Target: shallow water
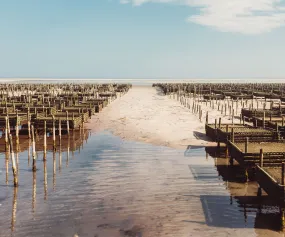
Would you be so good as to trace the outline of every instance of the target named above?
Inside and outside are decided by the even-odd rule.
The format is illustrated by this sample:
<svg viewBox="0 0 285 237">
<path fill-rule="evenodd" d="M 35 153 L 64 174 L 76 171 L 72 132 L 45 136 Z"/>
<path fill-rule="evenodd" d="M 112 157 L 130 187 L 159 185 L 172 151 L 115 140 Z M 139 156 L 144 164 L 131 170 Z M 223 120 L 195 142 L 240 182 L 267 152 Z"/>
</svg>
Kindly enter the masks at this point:
<svg viewBox="0 0 285 237">
<path fill-rule="evenodd" d="M 81 144 L 80 150 L 59 152 L 59 150 L 54 154 L 49 151 L 46 163 L 42 161 L 43 153 L 38 151 L 37 173 L 31 172 L 31 166 L 28 162 L 28 150 L 18 154 L 19 164 L 19 187 L 15 190 L 12 185 L 11 163 L 7 177 L 5 153 L 0 155 L 0 236 L 72 236 L 76 233 L 80 236 L 114 237 L 119 236 L 238 236 L 242 235 L 249 236 L 283 236 L 283 232 L 278 232 L 279 222 L 278 209 L 266 195 L 261 198 L 256 198 L 257 186 L 255 181 L 247 184 L 241 183 L 240 168 L 228 166 L 228 161 L 224 158 L 214 158 L 216 153 L 213 149 L 207 151 L 213 156 L 207 155 L 204 147 L 196 147 L 190 148 L 185 151 L 134 142 L 124 141 L 106 132 L 93 134 Z"/>
</svg>

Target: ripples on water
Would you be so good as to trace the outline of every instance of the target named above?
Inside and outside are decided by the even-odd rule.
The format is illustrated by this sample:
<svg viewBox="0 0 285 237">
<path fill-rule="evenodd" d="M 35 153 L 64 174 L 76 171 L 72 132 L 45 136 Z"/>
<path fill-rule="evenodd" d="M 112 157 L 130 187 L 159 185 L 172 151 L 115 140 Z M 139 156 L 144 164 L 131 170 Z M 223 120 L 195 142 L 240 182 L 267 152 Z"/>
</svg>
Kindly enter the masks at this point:
<svg viewBox="0 0 285 237">
<path fill-rule="evenodd" d="M 0 194 L 0 236 L 73 236 L 76 232 L 80 236 L 114 237 L 119 236 L 213 236 L 243 235 L 248 236 L 262 235 L 279 236 L 278 229 L 278 210 L 265 195 L 260 199 L 256 198 L 257 186 L 255 182 L 247 184 L 239 182 L 238 169 L 234 167 L 228 167 L 228 161 L 223 158 L 213 158 L 205 152 L 205 148 L 197 147 L 190 147 L 185 151 L 133 142 L 124 141 L 106 132 L 93 135 L 81 144 L 80 149 L 53 153 L 49 151 L 46 164 L 42 160 L 43 153 L 38 151 L 37 173 L 31 172 L 31 163 L 28 165 L 28 151 L 19 153 L 19 187 L 15 190 L 12 185 L 12 174 L 10 164 L 8 177 L 6 174 L 7 164 L 5 154 L 1 153 Z M 215 152 L 208 151 L 214 156 Z"/>
</svg>

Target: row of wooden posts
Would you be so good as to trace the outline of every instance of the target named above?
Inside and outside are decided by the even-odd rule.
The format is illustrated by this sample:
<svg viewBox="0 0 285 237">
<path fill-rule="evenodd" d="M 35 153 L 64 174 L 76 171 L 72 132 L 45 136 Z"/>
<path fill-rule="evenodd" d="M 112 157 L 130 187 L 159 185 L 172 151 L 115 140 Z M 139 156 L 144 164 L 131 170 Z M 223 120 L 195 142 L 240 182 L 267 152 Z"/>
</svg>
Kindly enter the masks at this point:
<svg viewBox="0 0 285 237">
<path fill-rule="evenodd" d="M 177 92 L 176 96 L 174 93 L 172 96 L 169 97 L 175 99 L 175 97 L 183 105 L 189 109 L 193 108 L 191 109 L 192 113 L 197 114 L 200 121 L 201 123 L 202 121 L 203 114 L 202 105 L 202 100 L 195 100 L 195 97 L 193 97 L 193 101 L 192 106 L 191 108 L 189 99 L 192 97 L 188 97 L 180 96 Z M 238 109 L 232 109 L 232 107 L 228 102 L 228 107 L 230 112 L 229 115 L 231 116 L 232 124 L 234 123 L 235 114 L 237 114 Z M 223 108 L 223 104 L 222 106 L 221 109 L 221 115 L 224 112 L 224 116 L 227 116 L 227 108 L 226 104 Z M 207 110 L 206 112 L 206 124 L 208 124 L 209 117 L 209 113 Z M 210 108 L 214 109 L 214 101 L 211 101 L 210 99 Z M 208 102 L 206 99 L 206 106 L 208 106 Z M 220 110 L 220 106 L 218 104 L 218 111 Z M 241 115 L 240 113 L 240 121 L 242 120 Z M 238 102 L 236 102 L 236 105 L 238 105 Z M 237 108 L 239 107 L 237 106 L 236 106 Z M 216 103 L 217 105 L 217 100 Z"/>
<path fill-rule="evenodd" d="M 14 181 L 14 186 L 18 186 L 18 182 L 17 171 L 16 167 L 14 151 L 13 146 L 13 141 L 9 123 L 8 115 L 6 117 L 5 137 L 6 151 L 10 152 L 11 156 Z M 32 147 L 32 157 L 33 163 L 32 168 L 33 172 L 35 172 L 37 168 L 36 167 L 36 147 L 35 130 L 34 125 L 32 125 L 30 121 L 29 119 L 28 126 L 28 139 L 31 139 Z M 44 162 L 46 160 L 47 150 L 47 136 L 46 121 L 44 121 L 43 142 L 43 158 Z M 52 135 L 53 147 L 54 152 L 56 149 L 56 134 L 55 119 L 53 119 Z M 59 120 L 58 134 L 59 138 L 59 143 L 61 144 L 62 137 L 61 120 Z M 20 143 L 19 142 L 19 126 L 16 126 L 16 144 Z M 69 126 L 69 122 L 67 119 L 67 134 L 69 137 L 70 133 Z M 83 121 L 80 129 L 84 129 L 84 123 Z"/>
<path fill-rule="evenodd" d="M 189 83 L 157 83 L 152 86 L 158 87 L 167 95 L 170 93 L 175 93 L 179 92 L 184 93 L 193 93 L 194 95 L 198 94 L 208 96 L 217 96 L 221 97 L 228 96 L 234 97 L 247 98 L 255 96 L 263 96 L 266 98 L 275 98 L 279 99 L 283 97 L 285 93 L 285 83 L 270 83 L 272 84 L 266 83 L 198 83 L 193 82 Z"/>
</svg>

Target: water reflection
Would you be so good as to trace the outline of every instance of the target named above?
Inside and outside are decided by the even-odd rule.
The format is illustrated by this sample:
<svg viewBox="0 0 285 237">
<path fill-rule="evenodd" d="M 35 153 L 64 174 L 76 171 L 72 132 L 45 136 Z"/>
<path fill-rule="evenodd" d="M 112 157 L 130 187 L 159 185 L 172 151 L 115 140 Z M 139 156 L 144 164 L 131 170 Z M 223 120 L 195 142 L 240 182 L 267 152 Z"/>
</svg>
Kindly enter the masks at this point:
<svg viewBox="0 0 285 237">
<path fill-rule="evenodd" d="M 11 231 L 13 232 L 15 228 L 16 217 L 17 205 L 17 204 L 18 188 L 19 187 L 14 187 L 13 200 L 12 206 L 11 227 Z"/>
<path fill-rule="evenodd" d="M 55 190 L 56 180 L 56 154 L 54 150 L 53 152 L 53 190 Z"/>
<path fill-rule="evenodd" d="M 47 185 L 48 187 L 47 182 L 47 163 L 46 165 L 47 161 L 45 160 L 43 161 L 44 167 L 44 200 L 47 200 Z"/>
<path fill-rule="evenodd" d="M 61 144 L 60 142 L 59 151 L 59 174 L 61 170 L 62 160 L 61 148 Z"/>
<path fill-rule="evenodd" d="M 19 156 L 20 148 L 19 145 L 20 147 L 19 143 L 19 139 L 16 139 L 16 163 L 17 173 L 19 176 Z"/>
<path fill-rule="evenodd" d="M 255 182 L 244 183 L 241 178 L 242 173 L 237 166 L 229 164 L 229 160 L 224 157 L 225 151 L 211 148 L 200 148 L 187 150 L 187 157 L 184 151 L 138 143 L 124 141 L 107 133 L 95 134 L 91 138 L 87 132 L 80 141 L 79 136 L 62 137 L 62 145 L 57 147 L 57 152 L 52 152 L 52 142 L 48 146 L 47 159 L 43 164 L 43 169 L 39 169 L 35 172 L 29 172 L 22 168 L 27 166 L 26 153 L 19 154 L 21 175 L 19 190 L 20 194 L 19 209 L 16 226 L 16 212 L 14 206 L 15 196 L 6 194 L 7 204 L 3 201 L 4 211 L 7 205 L 11 214 L 11 202 L 13 203 L 12 220 L 14 236 L 73 236 L 77 231 L 79 236 L 87 236 L 118 237 L 123 235 L 128 236 L 197 236 L 219 236 L 236 235 L 253 236 L 257 234 L 272 236 L 278 236 L 280 227 L 280 213 L 277 205 L 265 195 L 257 198 L 257 186 Z M 5 230 L 10 227 L 10 218 L 7 222 L 2 214 L 0 220 L 4 227 L 0 231 L 0 236 L 10 236 Z M 79 149 L 88 136 L 90 140 L 84 144 L 84 150 L 79 154 Z M 66 167 L 61 165 L 61 157 L 66 157 Z M 54 192 L 48 194 L 48 183 L 53 187 Z M 57 167 L 60 167 L 61 174 L 56 177 Z M 77 159 L 70 159 L 70 149 L 73 155 Z M 59 157 L 59 165 L 57 165 L 57 153 Z M 0 182 L 5 182 L 5 174 Z M 32 208 L 30 206 L 32 196 Z"/>
<path fill-rule="evenodd" d="M 6 151 L 5 154 L 5 161 L 6 175 L 6 180 L 5 178 L 6 184 L 8 184 L 9 176 L 9 161 L 10 155 L 8 151 Z"/>
<path fill-rule="evenodd" d="M 32 191 L 32 210 L 33 214 L 35 212 L 36 200 L 36 172 L 32 172 L 33 174 L 33 183 L 32 188 L 33 186 Z"/>
<path fill-rule="evenodd" d="M 216 148 L 210 148 L 210 151 L 206 148 L 207 151 L 212 153 L 212 155 L 216 157 L 217 161 L 215 164 L 219 176 L 221 176 L 230 195 L 230 205 L 233 205 L 233 198 L 237 205 L 238 210 L 243 213 L 243 217 L 244 225 L 240 223 L 232 224 L 234 228 L 238 228 L 240 226 L 248 227 L 249 218 L 255 217 L 254 222 L 254 227 L 260 229 L 270 229 L 275 231 L 279 231 L 283 230 L 282 214 L 282 210 L 279 202 L 274 200 L 265 193 L 260 198 L 257 195 L 258 186 L 256 182 L 246 182 L 245 175 L 245 170 L 237 164 L 230 164 L 229 159 L 225 157 L 225 150 L 218 150 L 214 151 Z M 226 210 L 227 205 L 222 205 L 219 209 L 219 213 L 228 212 Z M 220 221 L 222 218 L 216 218 L 219 220 L 218 223 L 210 223 L 216 226 L 220 226 L 227 222 Z M 202 196 L 201 199 L 203 203 L 208 202 L 211 197 L 207 196 Z M 209 215 L 205 213 L 206 217 Z M 211 208 L 216 209 L 214 206 Z M 225 213 L 222 215 L 227 216 Z"/>
<path fill-rule="evenodd" d="M 70 136 L 68 136 L 68 142 L 66 156 L 66 167 L 68 167 L 69 158 L 70 150 Z"/>
<path fill-rule="evenodd" d="M 31 152 L 31 141 L 28 137 L 28 166 L 30 166 L 30 162 Z"/>
</svg>

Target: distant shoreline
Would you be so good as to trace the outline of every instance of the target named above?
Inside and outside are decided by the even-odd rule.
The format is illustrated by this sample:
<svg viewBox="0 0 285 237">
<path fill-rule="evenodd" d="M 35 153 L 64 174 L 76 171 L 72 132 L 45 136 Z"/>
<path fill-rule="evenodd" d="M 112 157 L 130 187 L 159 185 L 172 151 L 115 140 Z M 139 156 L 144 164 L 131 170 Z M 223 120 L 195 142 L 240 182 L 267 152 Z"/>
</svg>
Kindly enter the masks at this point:
<svg viewBox="0 0 285 237">
<path fill-rule="evenodd" d="M 126 83 L 141 84 L 164 83 L 285 83 L 285 79 L 269 79 L 259 78 L 237 79 L 211 79 L 213 78 L 205 79 L 198 79 L 200 78 L 192 79 L 148 79 L 150 78 L 142 79 L 114 79 L 110 78 L 106 79 L 94 78 L 0 78 L 0 83 L 19 82 L 35 82 L 39 83 L 58 82 L 71 82 L 76 81 L 78 84 L 78 81 L 84 82 L 111 83 L 111 82 L 116 83 Z"/>
</svg>

